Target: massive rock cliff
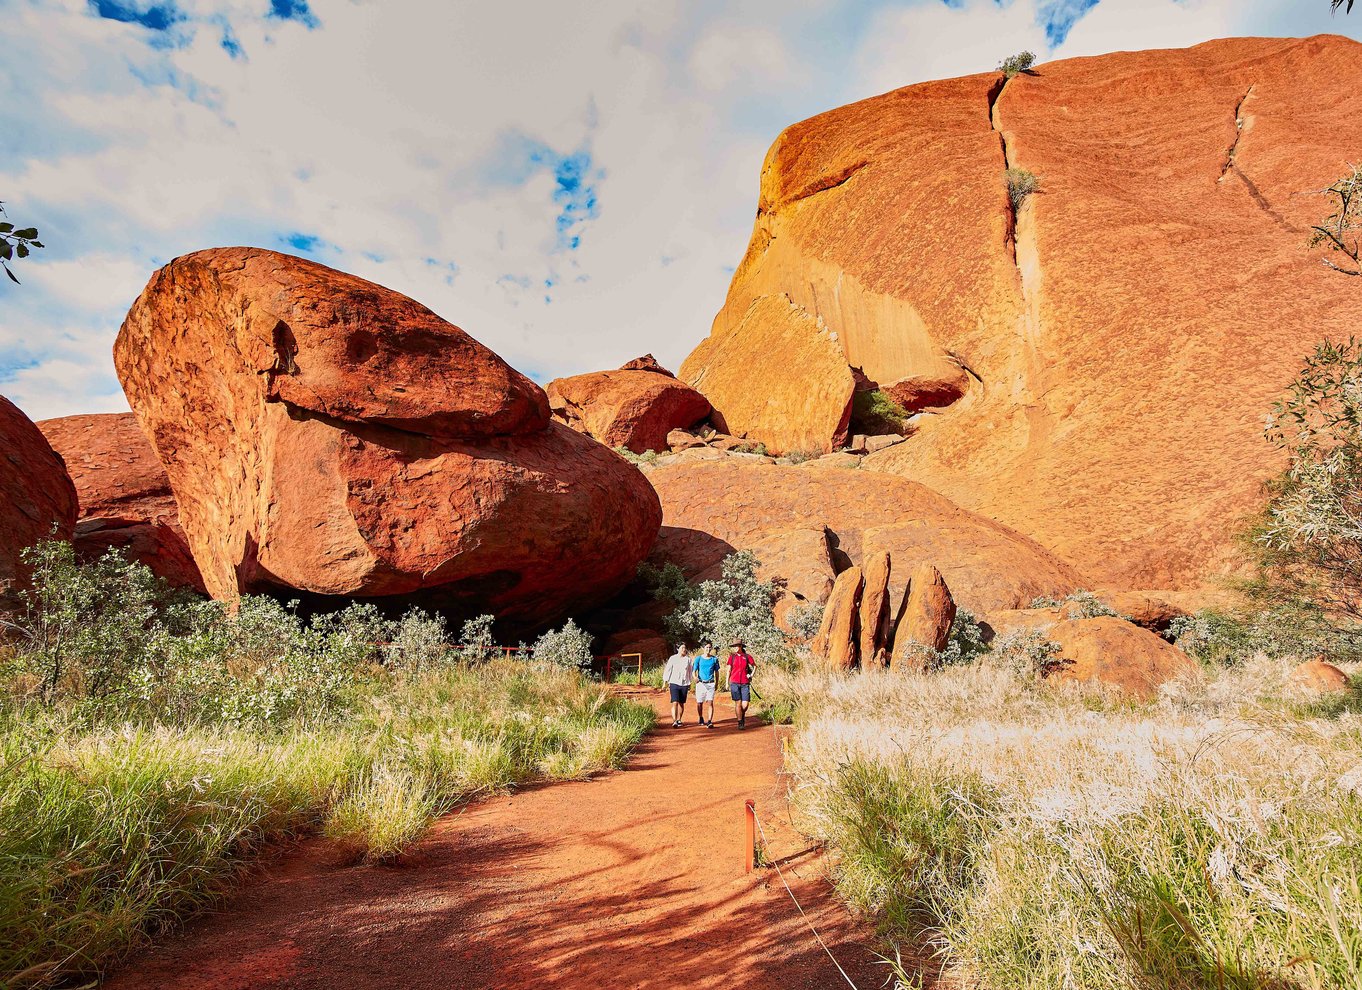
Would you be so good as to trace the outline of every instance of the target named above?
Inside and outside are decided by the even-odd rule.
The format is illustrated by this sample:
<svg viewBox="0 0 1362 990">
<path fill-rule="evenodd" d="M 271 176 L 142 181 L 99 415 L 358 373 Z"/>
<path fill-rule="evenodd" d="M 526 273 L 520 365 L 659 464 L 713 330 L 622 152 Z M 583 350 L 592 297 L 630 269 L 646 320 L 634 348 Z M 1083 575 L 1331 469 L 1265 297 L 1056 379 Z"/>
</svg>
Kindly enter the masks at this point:
<svg viewBox="0 0 1362 990">
<path fill-rule="evenodd" d="M 1362 92 L 1346 82 L 1362 76 L 1362 45 L 1334 36 L 1301 40 L 1231 39 L 1182 50 L 1127 53 L 1049 63 L 1005 82 L 997 73 L 911 86 L 794 124 L 774 142 L 763 168 L 756 226 L 710 337 L 685 362 L 679 375 L 706 394 L 729 429 L 780 450 L 832 445 L 845 431 L 853 368 L 921 414 L 912 439 L 868 459 L 866 467 L 906 475 L 1055 549 L 1099 584 L 1149 588 L 1194 587 L 1233 562 L 1233 534 L 1282 463 L 1261 437 L 1265 412 L 1317 339 L 1352 332 L 1362 315 L 1362 293 L 1307 250 L 1308 226 L 1329 211 L 1314 191 L 1331 182 L 1362 149 Z M 1040 188 L 1014 209 L 1004 179 L 1008 167 L 1031 171 Z"/>
<path fill-rule="evenodd" d="M 544 625 L 603 601 L 629 580 L 657 534 L 662 512 L 653 489 L 628 462 L 590 438 L 551 421 L 544 392 L 463 331 L 397 292 L 301 259 L 257 249 L 228 248 L 179 257 L 155 274 L 128 314 L 114 346 L 115 364 L 130 403 L 165 468 L 179 505 L 180 519 L 210 594 L 229 599 L 242 592 L 295 589 L 321 596 L 410 598 L 464 613 L 491 612 L 513 625 Z"/>
</svg>

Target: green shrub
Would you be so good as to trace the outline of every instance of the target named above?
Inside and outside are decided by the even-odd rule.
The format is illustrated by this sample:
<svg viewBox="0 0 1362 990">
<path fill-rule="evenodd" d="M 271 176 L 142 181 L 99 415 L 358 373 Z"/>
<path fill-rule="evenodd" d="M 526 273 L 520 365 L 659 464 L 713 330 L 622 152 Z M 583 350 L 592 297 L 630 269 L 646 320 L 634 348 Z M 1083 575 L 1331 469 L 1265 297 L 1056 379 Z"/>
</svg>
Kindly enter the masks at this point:
<svg viewBox="0 0 1362 990">
<path fill-rule="evenodd" d="M 853 432 L 874 435 L 903 434 L 906 428 L 905 421 L 909 415 L 906 409 L 886 393 L 878 389 L 854 392 L 850 425 Z"/>
<path fill-rule="evenodd" d="M 990 651 L 990 645 L 985 641 L 983 628 L 975 616 L 967 610 L 959 609 L 956 614 L 945 649 L 933 660 L 932 667 L 938 667 L 973 662 Z"/>
<path fill-rule="evenodd" d="M 814 601 L 802 601 L 790 608 L 787 618 L 787 622 L 793 634 L 797 639 L 805 641 L 811 640 L 818 632 L 821 626 L 825 609 L 824 604 Z"/>
<path fill-rule="evenodd" d="M 464 622 L 461 628 L 459 646 L 462 659 L 471 662 L 487 662 L 498 654 L 493 629 L 495 616 L 484 614 Z"/>
<path fill-rule="evenodd" d="M 1039 180 L 1035 174 L 1025 168 L 1014 167 L 1006 169 L 1004 174 L 1010 203 L 1014 211 L 1019 210 L 1028 197 L 1039 189 Z"/>
<path fill-rule="evenodd" d="M 539 661 L 586 671 L 591 669 L 594 659 L 592 648 L 592 637 L 577 626 L 573 620 L 569 619 L 561 630 L 545 632 L 534 644 L 532 650 L 534 658 Z"/>
<path fill-rule="evenodd" d="M 1049 670 L 1060 647 L 1038 631 L 1029 629 L 1011 630 L 996 638 L 991 645 L 990 656 L 991 661 L 1016 673 L 1026 679 L 1043 674 Z"/>
<path fill-rule="evenodd" d="M 755 575 L 760 562 L 751 551 L 739 551 L 725 558 L 721 566 L 721 578 L 686 587 L 684 591 L 670 583 L 673 576 L 664 570 L 660 588 L 666 595 L 678 595 L 677 608 L 666 620 L 668 632 L 675 638 L 695 642 L 711 640 L 718 649 L 738 639 L 744 642 L 757 660 L 789 664 L 793 658 L 784 636 L 774 622 L 773 607 L 777 592 L 772 583 L 759 581 Z"/>
<path fill-rule="evenodd" d="M 1023 51 L 1006 58 L 999 64 L 998 69 L 1009 79 L 1029 69 L 1035 64 L 1036 57 L 1031 51 Z"/>
</svg>

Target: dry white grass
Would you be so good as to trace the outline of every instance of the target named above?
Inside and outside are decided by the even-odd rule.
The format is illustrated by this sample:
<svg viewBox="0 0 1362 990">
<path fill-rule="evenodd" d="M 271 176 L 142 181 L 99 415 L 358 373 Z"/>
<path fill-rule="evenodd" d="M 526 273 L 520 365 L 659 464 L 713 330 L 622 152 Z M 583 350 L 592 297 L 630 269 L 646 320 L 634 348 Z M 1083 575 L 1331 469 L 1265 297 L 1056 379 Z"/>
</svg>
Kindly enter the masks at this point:
<svg viewBox="0 0 1362 990">
<path fill-rule="evenodd" d="M 802 824 L 840 850 L 839 884 L 853 902 L 878 914 L 894 937 L 925 923 L 951 958 L 991 987 L 1222 986 L 1362 986 L 1362 898 L 1356 895 L 1362 863 L 1362 714 L 1355 698 L 1320 702 L 1288 687 L 1289 663 L 1257 658 L 1238 668 L 1167 687 L 1156 701 L 1139 705 L 1071 686 L 1042 685 L 1000 665 L 981 663 L 930 674 L 802 675 L 763 691 L 798 695 L 802 716 L 787 759 Z"/>
</svg>

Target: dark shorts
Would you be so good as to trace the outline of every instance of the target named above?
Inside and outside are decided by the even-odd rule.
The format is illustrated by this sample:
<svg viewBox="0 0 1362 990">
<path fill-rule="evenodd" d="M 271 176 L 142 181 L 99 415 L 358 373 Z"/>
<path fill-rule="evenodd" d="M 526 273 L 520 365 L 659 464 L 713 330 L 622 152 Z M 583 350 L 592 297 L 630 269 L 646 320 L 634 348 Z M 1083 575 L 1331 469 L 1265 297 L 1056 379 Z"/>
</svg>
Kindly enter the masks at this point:
<svg viewBox="0 0 1362 990">
<path fill-rule="evenodd" d="M 732 700 L 737 701 L 750 701 L 750 684 L 730 684 L 730 692 Z"/>
<path fill-rule="evenodd" d="M 672 703 L 678 703 L 683 704 L 686 702 L 689 689 L 689 685 L 685 685 L 669 684 L 670 692 L 670 699 Z"/>
</svg>

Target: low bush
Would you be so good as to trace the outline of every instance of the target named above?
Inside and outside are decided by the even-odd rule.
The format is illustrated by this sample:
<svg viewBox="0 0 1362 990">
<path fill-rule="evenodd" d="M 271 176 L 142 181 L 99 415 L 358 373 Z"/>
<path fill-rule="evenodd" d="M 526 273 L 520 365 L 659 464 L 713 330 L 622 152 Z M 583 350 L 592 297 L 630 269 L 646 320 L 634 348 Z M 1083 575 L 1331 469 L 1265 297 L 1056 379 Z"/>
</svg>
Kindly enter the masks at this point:
<svg viewBox="0 0 1362 990">
<path fill-rule="evenodd" d="M 850 427 L 853 432 L 872 435 L 903 434 L 907 428 L 905 421 L 909 415 L 906 409 L 885 392 L 875 389 L 854 392 Z"/>
<path fill-rule="evenodd" d="M 1019 210 L 1029 196 L 1039 190 L 1039 180 L 1035 174 L 1024 168 L 1013 167 L 1005 170 L 1004 175 L 1010 202 L 1014 211 Z"/>
<path fill-rule="evenodd" d="M 998 70 L 1002 72 L 1006 78 L 1010 79 L 1017 75 L 1030 69 L 1035 63 L 1036 57 L 1031 51 L 1023 51 L 1006 58 L 999 64 Z"/>
<path fill-rule="evenodd" d="M 532 651 L 535 660 L 589 672 L 594 662 L 591 635 L 579 628 L 570 618 L 561 630 L 545 632 L 534 644 Z"/>
</svg>

